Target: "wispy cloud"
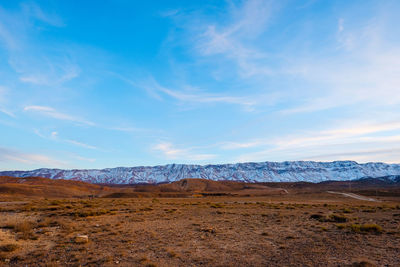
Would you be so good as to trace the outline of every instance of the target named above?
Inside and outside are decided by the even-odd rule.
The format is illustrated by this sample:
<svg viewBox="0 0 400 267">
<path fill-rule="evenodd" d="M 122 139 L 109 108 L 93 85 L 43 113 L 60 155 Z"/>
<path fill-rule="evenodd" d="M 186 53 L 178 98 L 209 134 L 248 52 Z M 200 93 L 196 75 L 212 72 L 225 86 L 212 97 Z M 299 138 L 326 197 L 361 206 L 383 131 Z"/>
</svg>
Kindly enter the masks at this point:
<svg viewBox="0 0 400 267">
<path fill-rule="evenodd" d="M 1 112 L 9 116 L 10 117 L 11 117 L 15 118 L 15 114 L 8 110 L 1 107 L 0 108 L 0 112 Z"/>
<path fill-rule="evenodd" d="M 90 162 L 92 163 L 96 161 L 96 159 L 92 158 L 83 157 L 78 155 L 75 155 L 74 158 L 80 161 L 85 161 Z"/>
<path fill-rule="evenodd" d="M 6 87 L 0 86 L 0 112 L 5 114 L 9 116 L 14 118 L 16 117 L 14 113 L 7 109 L 5 106 L 7 102 L 6 99 L 6 94 L 8 93 L 8 89 Z"/>
<path fill-rule="evenodd" d="M 67 60 L 60 62 L 54 63 L 47 59 L 47 64 L 41 64 L 43 68 L 37 69 L 32 69 L 27 65 L 17 61 L 11 59 L 10 63 L 13 65 L 17 72 L 21 73 L 19 80 L 25 83 L 29 83 L 37 85 L 47 85 L 45 86 L 59 85 L 63 83 L 73 79 L 79 76 L 80 70 L 77 65 L 72 63 Z"/>
<path fill-rule="evenodd" d="M 27 153 L 13 149 L 3 148 L 5 147 L 0 147 L 0 162 L 7 163 L 20 163 L 28 165 L 38 165 L 44 167 L 62 167 L 67 165 L 67 162 L 54 159 L 45 155 L 39 154 Z"/>
<path fill-rule="evenodd" d="M 99 150 L 99 148 L 95 146 L 91 145 L 78 141 L 72 139 L 68 139 L 62 138 L 60 137 L 58 132 L 57 131 L 53 131 L 49 134 L 44 134 L 40 131 L 38 129 L 34 129 L 34 133 L 40 137 L 45 139 L 54 140 L 52 141 L 62 142 L 70 144 L 88 149 L 97 150 Z"/>
<path fill-rule="evenodd" d="M 158 91 L 164 93 L 164 94 L 183 102 L 206 103 L 219 103 L 236 104 L 246 106 L 251 106 L 255 104 L 255 103 L 244 97 L 240 97 L 228 96 L 213 94 L 209 94 L 198 92 L 197 93 L 193 92 L 192 93 L 188 92 L 178 91 L 167 88 L 160 85 L 154 80 L 153 87 Z"/>
<path fill-rule="evenodd" d="M 198 161 L 203 161 L 212 159 L 216 157 L 216 155 L 214 154 L 210 154 L 194 153 L 191 148 L 181 149 L 183 148 L 178 148 L 173 144 L 169 142 L 160 142 L 152 147 L 153 150 L 157 151 L 162 153 L 163 157 L 164 157 L 169 160 Z"/>
<path fill-rule="evenodd" d="M 36 3 L 32 2 L 29 2 L 21 4 L 22 9 L 22 13 L 23 13 L 28 17 L 38 20 L 50 25 L 58 27 L 62 27 L 66 25 L 65 24 L 62 20 L 57 14 L 53 13 L 46 12 L 39 6 Z"/>
<path fill-rule="evenodd" d="M 74 145 L 89 149 L 98 149 L 97 147 L 90 145 L 74 140 L 67 139 L 64 141 Z"/>
<path fill-rule="evenodd" d="M 346 152 L 342 152 L 316 155 L 304 158 L 304 160 L 316 160 L 323 161 L 342 160 L 346 160 L 351 159 L 360 162 L 379 162 L 383 161 L 389 163 L 400 163 L 400 147 L 396 148 L 384 149 L 377 149 L 365 150 L 367 149 L 355 150 Z"/>
<path fill-rule="evenodd" d="M 297 55 L 297 59 L 291 67 L 303 71 L 297 71 L 303 81 L 308 83 L 310 89 L 303 92 L 305 97 L 297 102 L 304 102 L 282 112 L 288 114 L 306 112 L 312 112 L 346 106 L 362 106 L 367 109 L 380 107 L 397 106 L 400 102 L 400 96 L 397 91 L 400 86 L 400 52 L 398 41 L 392 39 L 393 33 L 388 34 L 386 26 L 397 23 L 389 18 L 387 11 L 362 22 L 361 27 L 346 27 L 346 20 L 338 18 L 338 30 L 336 43 L 331 44 L 336 46 L 327 57 L 317 57 L 309 55 Z"/>
<path fill-rule="evenodd" d="M 82 124 L 90 126 L 94 126 L 96 124 L 95 123 L 85 120 L 81 118 L 77 117 L 64 113 L 58 111 L 51 107 L 43 106 L 39 106 L 33 105 L 35 106 L 25 106 L 24 111 L 30 112 L 37 113 L 44 116 L 60 120 L 62 120 L 74 122 L 78 124 Z"/>
<path fill-rule="evenodd" d="M 213 23 L 209 23 L 205 31 L 199 35 L 199 40 L 197 40 L 197 47 L 202 54 L 206 56 L 222 55 L 236 63 L 239 68 L 239 74 L 247 77 L 260 74 L 265 75 L 269 75 L 276 72 L 272 67 L 267 64 L 270 53 L 260 50 L 255 46 L 249 45 L 256 39 L 266 30 L 269 22 L 274 12 L 278 8 L 276 3 L 272 1 L 250 0 L 237 5 L 231 3 L 229 11 L 226 15 L 228 23 L 224 24 Z"/>
<path fill-rule="evenodd" d="M 36 37 L 45 27 L 60 27 L 65 26 L 61 18 L 54 13 L 46 12 L 36 4 L 31 2 L 29 3 L 24 3 L 20 5 L 21 9 L 13 12 L 0 8 L 0 43 L 5 44 L 9 64 L 19 76 L 21 82 L 37 85 L 52 86 L 60 85 L 79 76 L 81 70 L 74 61 L 70 50 L 66 47 L 62 48 L 63 53 L 48 53 L 49 51 L 54 52 L 54 42 L 47 47 L 37 48 Z"/>
<path fill-rule="evenodd" d="M 137 83 L 132 82 L 131 84 L 138 87 L 143 88 L 151 95 L 160 100 L 165 97 L 169 97 L 185 104 L 201 104 L 207 103 L 211 104 L 216 103 L 235 105 L 241 106 L 244 111 L 251 111 L 255 110 L 256 106 L 262 105 L 264 106 L 273 105 L 282 96 L 278 93 L 270 93 L 260 94 L 241 96 L 221 94 L 208 93 L 191 86 L 185 85 L 180 86 L 180 89 L 172 89 L 168 87 L 160 85 L 153 77 L 151 77 L 144 81 Z"/>
<path fill-rule="evenodd" d="M 223 142 L 223 143 L 219 145 L 222 149 L 228 150 L 232 150 L 248 148 L 256 147 L 262 145 L 269 144 L 269 142 L 262 141 L 258 140 L 252 140 L 254 141 L 244 142 Z"/>
<path fill-rule="evenodd" d="M 249 142 L 241 143 L 232 143 L 221 147 L 227 149 L 238 149 L 251 148 L 259 150 L 257 151 L 243 154 L 236 160 L 241 161 L 249 161 L 271 159 L 271 155 L 279 158 L 295 160 L 306 159 L 335 160 L 335 155 L 343 159 L 347 156 L 349 160 L 351 155 L 358 156 L 365 150 L 364 160 L 373 155 L 378 156 L 381 150 L 387 152 L 393 150 L 400 149 L 399 145 L 400 137 L 399 133 L 400 129 L 400 121 L 389 121 L 391 122 L 373 123 L 359 123 L 351 126 L 341 127 L 318 131 L 310 132 L 300 135 L 291 135 L 275 138 L 253 140 Z M 391 158 L 390 163 L 400 159 L 396 153 L 390 153 L 397 158 Z M 375 149 L 379 147 L 382 149 Z M 329 151 L 332 153 L 325 153 Z"/>
</svg>

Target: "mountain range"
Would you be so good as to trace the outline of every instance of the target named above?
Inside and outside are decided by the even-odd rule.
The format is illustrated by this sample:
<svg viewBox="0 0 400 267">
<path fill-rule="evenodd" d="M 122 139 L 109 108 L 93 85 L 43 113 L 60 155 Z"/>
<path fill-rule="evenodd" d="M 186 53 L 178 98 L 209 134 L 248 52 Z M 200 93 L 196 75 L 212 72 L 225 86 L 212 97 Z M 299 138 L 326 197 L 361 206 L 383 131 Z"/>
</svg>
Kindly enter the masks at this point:
<svg viewBox="0 0 400 267">
<path fill-rule="evenodd" d="M 27 177 L 42 177 L 54 179 L 62 179 L 83 181 L 92 183 L 113 184 L 167 183 L 187 178 L 199 178 L 213 180 L 225 180 L 251 182 L 296 182 L 300 181 L 313 182 L 353 180 L 365 178 L 392 177 L 400 175 L 400 164 L 372 163 L 368 163 L 360 164 L 354 161 L 315 162 L 313 161 L 290 161 L 285 162 L 255 162 L 230 164 L 210 165 L 172 164 L 160 166 L 121 167 L 101 169 L 75 169 L 69 170 L 44 168 L 27 171 L 1 171 L 0 176 Z"/>
</svg>

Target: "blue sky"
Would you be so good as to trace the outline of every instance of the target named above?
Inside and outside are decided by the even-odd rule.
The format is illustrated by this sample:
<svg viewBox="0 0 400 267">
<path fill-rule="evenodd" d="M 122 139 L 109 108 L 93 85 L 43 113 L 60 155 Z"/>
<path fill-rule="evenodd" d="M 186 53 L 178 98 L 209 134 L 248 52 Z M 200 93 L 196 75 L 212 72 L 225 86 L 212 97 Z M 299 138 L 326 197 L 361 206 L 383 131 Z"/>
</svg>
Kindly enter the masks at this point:
<svg viewBox="0 0 400 267">
<path fill-rule="evenodd" d="M 198 164 L 258 161 L 313 160 L 321 161 L 342 160 L 400 162 L 400 30 L 400 1 L 257 1 L 114 1 L 0 1 L 0 170 L 47 168 L 97 168 L 178 163 L 194 163 Z"/>
</svg>

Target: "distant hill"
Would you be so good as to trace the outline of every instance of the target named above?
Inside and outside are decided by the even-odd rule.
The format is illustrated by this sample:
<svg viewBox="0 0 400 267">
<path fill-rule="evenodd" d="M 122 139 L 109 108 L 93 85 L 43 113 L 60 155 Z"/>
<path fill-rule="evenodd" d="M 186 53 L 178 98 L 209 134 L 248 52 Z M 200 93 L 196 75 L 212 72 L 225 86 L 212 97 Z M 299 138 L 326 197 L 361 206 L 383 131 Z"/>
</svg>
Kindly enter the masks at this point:
<svg viewBox="0 0 400 267">
<path fill-rule="evenodd" d="M 181 180 L 187 178 L 198 178 L 217 181 L 218 180 L 224 180 L 248 182 L 297 182 L 301 181 L 310 182 L 320 182 L 334 180 L 338 181 L 349 180 L 353 180 L 362 178 L 395 177 L 400 175 L 400 164 L 370 163 L 361 164 L 352 161 L 317 162 L 309 161 L 294 161 L 292 162 L 272 162 L 225 164 L 217 165 L 199 165 L 173 164 L 161 166 L 147 167 L 122 167 L 102 169 L 97 170 L 93 169 L 72 170 L 52 169 L 40 169 L 29 171 L 6 171 L 0 172 L 0 175 L 18 177 L 29 177 L 36 176 L 54 179 L 61 179 L 83 181 L 92 183 L 107 184 L 129 184 L 152 183 L 167 183 Z"/>
<path fill-rule="evenodd" d="M 364 195 L 378 196 L 396 196 L 400 195 L 400 176 L 392 177 L 367 178 L 349 181 L 326 181 L 318 183 L 302 182 L 282 182 L 250 183 L 234 181 L 218 181 L 196 178 L 189 178 L 169 183 L 157 184 L 109 185 L 97 185 L 79 181 L 33 177 L 20 178 L 5 176 L 0 176 L 0 197 L 4 198 L 11 197 L 50 197 L 58 198 L 81 197 L 109 197 L 113 198 L 130 197 L 181 197 L 204 196 L 262 196 L 294 194 L 312 192 L 325 192 L 330 190 L 344 192 L 348 191 L 360 193 Z"/>
<path fill-rule="evenodd" d="M 19 178 L 6 176 L 0 176 L 0 196 L 14 196 L 49 197 L 75 197 L 96 195 L 109 193 L 113 190 L 105 186 L 96 185 L 84 182 L 64 180 L 61 179 L 57 180 L 53 180 L 48 178 L 34 177 Z"/>
</svg>

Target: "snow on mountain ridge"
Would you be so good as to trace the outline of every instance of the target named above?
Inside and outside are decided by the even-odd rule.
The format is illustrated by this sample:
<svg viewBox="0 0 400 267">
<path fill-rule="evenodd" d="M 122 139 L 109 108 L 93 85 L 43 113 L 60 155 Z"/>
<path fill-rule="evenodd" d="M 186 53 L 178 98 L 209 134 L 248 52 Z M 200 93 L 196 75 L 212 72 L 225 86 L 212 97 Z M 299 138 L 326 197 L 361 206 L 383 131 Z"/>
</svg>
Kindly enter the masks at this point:
<svg viewBox="0 0 400 267">
<path fill-rule="evenodd" d="M 1 171 L 0 175 L 20 177 L 37 176 L 55 179 L 65 179 L 78 180 L 93 183 L 127 184 L 171 182 L 186 178 L 201 178 L 213 180 L 230 180 L 252 182 L 295 182 L 299 181 L 318 182 L 329 180 L 349 180 L 370 177 L 374 178 L 379 177 L 396 175 L 400 175 L 400 164 L 372 163 L 360 164 L 354 161 L 315 162 L 313 161 L 297 161 L 287 162 L 255 162 L 231 164 L 205 165 L 171 164 L 161 166 L 147 167 L 149 166 L 129 167 L 121 167 L 101 169 L 79 169 L 68 170 L 43 168 L 29 171 Z"/>
</svg>

